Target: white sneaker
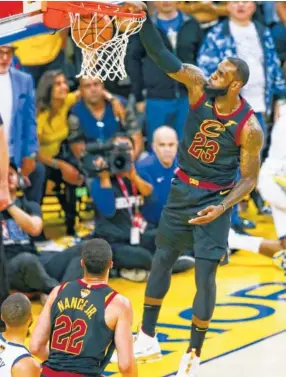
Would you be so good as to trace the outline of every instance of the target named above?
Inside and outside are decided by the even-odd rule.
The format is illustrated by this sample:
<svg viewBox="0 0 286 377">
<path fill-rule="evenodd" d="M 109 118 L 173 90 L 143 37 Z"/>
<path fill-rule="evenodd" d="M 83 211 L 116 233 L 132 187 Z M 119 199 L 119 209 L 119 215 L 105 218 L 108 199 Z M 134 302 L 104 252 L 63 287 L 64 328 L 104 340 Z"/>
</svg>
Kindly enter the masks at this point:
<svg viewBox="0 0 286 377">
<path fill-rule="evenodd" d="M 147 280 L 148 278 L 148 271 L 141 269 L 129 269 L 122 268 L 119 272 L 121 277 L 128 280 L 136 282 L 142 282 Z"/>
<path fill-rule="evenodd" d="M 274 254 L 273 258 L 273 262 L 275 266 L 282 270 L 286 272 L 286 250 L 282 250 Z"/>
<path fill-rule="evenodd" d="M 179 369 L 176 375 L 176 377 L 197 377 L 197 373 L 199 368 L 200 362 L 200 358 L 195 354 L 195 350 L 193 350 L 189 353 L 183 355 L 181 359 Z"/>
<path fill-rule="evenodd" d="M 161 349 L 157 337 L 151 337 L 146 335 L 141 329 L 135 337 L 134 344 L 134 356 L 138 364 L 139 363 L 146 363 L 158 361 L 162 358 Z M 111 358 L 110 363 L 118 363 L 117 353 L 115 351 Z"/>
</svg>

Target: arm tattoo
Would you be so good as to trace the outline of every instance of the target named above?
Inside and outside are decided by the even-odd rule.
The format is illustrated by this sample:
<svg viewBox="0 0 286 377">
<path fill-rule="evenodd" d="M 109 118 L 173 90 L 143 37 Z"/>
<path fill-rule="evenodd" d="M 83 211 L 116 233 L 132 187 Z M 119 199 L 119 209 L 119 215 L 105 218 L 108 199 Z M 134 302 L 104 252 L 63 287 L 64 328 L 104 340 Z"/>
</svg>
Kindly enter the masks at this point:
<svg viewBox="0 0 286 377">
<path fill-rule="evenodd" d="M 260 154 L 264 139 L 262 130 L 255 116 L 252 115 L 242 130 L 241 139 L 240 166 L 241 174 L 241 178 L 231 191 L 230 194 L 225 197 L 221 204 L 226 208 L 228 208 L 239 202 L 248 194 L 253 190 L 256 185 L 260 168 Z"/>
<path fill-rule="evenodd" d="M 181 70 L 175 73 L 169 73 L 168 75 L 172 78 L 182 83 L 187 87 L 191 104 L 195 104 L 201 97 L 203 93 L 203 89 L 205 82 L 206 84 L 206 79 L 201 69 L 194 65 L 190 64 L 183 64 Z"/>
<path fill-rule="evenodd" d="M 185 62 L 182 66 L 181 70 L 175 73 L 169 73 L 169 76 L 181 82 L 187 86 L 187 88 L 194 88 L 194 86 L 198 86 L 202 88 L 206 80 L 202 70 L 196 66 L 191 64 L 186 64 Z"/>
</svg>

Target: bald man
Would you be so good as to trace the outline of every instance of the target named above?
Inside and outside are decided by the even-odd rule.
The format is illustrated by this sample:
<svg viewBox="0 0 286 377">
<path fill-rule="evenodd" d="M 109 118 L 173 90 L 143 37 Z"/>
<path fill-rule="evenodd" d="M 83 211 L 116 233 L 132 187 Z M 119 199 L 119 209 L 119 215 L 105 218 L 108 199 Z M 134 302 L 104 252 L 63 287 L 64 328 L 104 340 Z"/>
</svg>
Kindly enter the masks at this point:
<svg viewBox="0 0 286 377">
<path fill-rule="evenodd" d="M 144 217 L 148 222 L 157 226 L 159 222 L 160 217 L 163 207 L 166 203 L 168 195 L 170 191 L 171 184 L 171 180 L 174 176 L 174 171 L 177 162 L 176 158 L 178 146 L 178 140 L 177 135 L 173 128 L 167 126 L 163 126 L 154 131 L 152 146 L 153 152 L 142 160 L 138 161 L 136 166 L 139 172 L 146 173 L 152 179 L 153 191 L 152 195 L 146 201 L 142 211 Z"/>
</svg>

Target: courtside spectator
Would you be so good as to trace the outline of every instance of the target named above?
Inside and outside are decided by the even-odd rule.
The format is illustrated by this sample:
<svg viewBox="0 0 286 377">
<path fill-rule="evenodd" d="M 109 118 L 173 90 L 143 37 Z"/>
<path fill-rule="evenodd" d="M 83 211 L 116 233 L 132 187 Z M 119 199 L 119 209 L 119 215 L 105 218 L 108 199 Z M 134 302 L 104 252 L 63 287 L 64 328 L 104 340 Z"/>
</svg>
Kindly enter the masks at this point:
<svg viewBox="0 0 286 377">
<path fill-rule="evenodd" d="M 59 188 L 62 182 L 65 182 L 64 195 L 59 194 L 58 198 L 66 215 L 67 234 L 72 236 L 75 232 L 76 204 L 76 186 L 80 186 L 83 182 L 83 178 L 76 167 L 76 162 L 74 162 L 66 144 L 65 145 L 69 130 L 67 120 L 67 116 L 70 109 L 76 102 L 79 98 L 78 92 L 69 93 L 69 87 L 65 76 L 61 70 L 46 71 L 40 80 L 37 91 L 38 111 L 37 121 L 38 123 L 38 135 L 40 147 L 38 157 L 39 161 L 45 165 L 46 169 L 46 179 L 42 195 L 43 197 L 46 192 L 47 181 L 52 180 Z"/>
<path fill-rule="evenodd" d="M 137 109 L 141 114 L 146 110 L 146 130 L 148 142 L 148 146 L 151 150 L 152 138 L 153 132 L 163 124 L 169 124 L 175 129 L 180 140 L 182 135 L 183 129 L 188 113 L 189 106 L 188 101 L 187 92 L 184 86 L 176 82 L 169 77 L 148 57 L 144 48 L 140 40 L 139 33 L 130 38 L 126 59 L 126 63 L 127 71 L 131 79 L 132 86 L 132 90 L 136 98 Z M 177 55 L 183 62 L 194 64 L 196 61 L 198 50 L 202 41 L 202 33 L 199 23 L 191 15 L 190 17 L 177 10 L 175 1 L 161 2 L 154 2 L 157 11 L 154 15 L 153 22 L 157 27 L 167 48 Z M 146 90 L 146 109 L 145 106 L 143 90 Z"/>
<path fill-rule="evenodd" d="M 162 210 L 167 201 L 171 186 L 171 181 L 173 177 L 177 162 L 177 158 L 176 158 L 178 146 L 178 140 L 176 132 L 170 126 L 161 126 L 153 133 L 153 142 L 152 144 L 153 152 L 141 160 L 137 162 L 136 167 L 139 173 L 151 178 L 151 181 L 153 188 L 152 194 L 146 198 L 145 202 L 142 208 L 142 213 L 147 222 L 156 226 L 158 226 Z"/>
<path fill-rule="evenodd" d="M 136 115 L 132 110 L 132 106 L 128 106 L 122 98 L 122 106 L 127 105 L 125 119 L 122 121 L 115 115 L 112 103 L 117 98 L 111 96 L 106 99 L 106 93 L 104 89 L 104 83 L 97 79 L 80 78 L 80 88 L 81 99 L 70 111 L 68 118 L 69 132 L 70 130 L 69 139 L 70 145 L 75 157 L 79 158 L 85 148 L 85 144 L 96 141 L 104 142 L 113 137 L 119 132 L 123 132 L 132 137 L 134 144 L 134 151 L 136 160 L 142 150 L 143 144 L 143 140 L 141 130 L 136 119 Z"/>
<path fill-rule="evenodd" d="M 43 302 L 49 292 L 61 282 L 75 279 L 82 276 L 82 270 L 80 266 L 80 245 L 65 250 L 61 252 L 51 251 L 43 251 L 38 253 L 31 236 L 37 236 L 42 231 L 43 225 L 41 210 L 40 206 L 35 202 L 26 200 L 25 196 L 17 197 L 17 191 L 19 188 L 19 177 L 16 170 L 16 166 L 10 163 L 9 174 L 8 180 L 10 195 L 10 202 L 7 209 L 2 213 L 3 217 L 2 225 L 3 233 L 3 242 L 5 250 L 5 255 L 8 262 L 8 268 L 10 283 L 12 288 L 23 292 L 38 292 L 42 293 L 41 298 Z"/>
<path fill-rule="evenodd" d="M 268 156 L 262 165 L 259 177 L 258 187 L 264 199 L 268 201 L 271 207 L 276 232 L 281 242 L 282 247 L 286 250 L 286 178 L 285 180 L 286 172 L 286 151 L 284 142 L 285 138 L 286 106 L 286 101 L 281 107 L 281 115 L 275 123 L 272 130 L 271 142 Z"/>
<path fill-rule="evenodd" d="M 286 3 L 284 2 L 277 2 L 276 4 L 278 16 L 279 16 L 279 22 L 276 23 L 272 28 L 272 33 L 276 48 L 276 49 L 285 71 L 286 73 Z"/>
<path fill-rule="evenodd" d="M 39 200 L 39 193 L 43 184 L 44 171 L 36 165 L 35 159 L 38 151 L 37 129 L 36 122 L 36 109 L 35 96 L 32 77 L 28 74 L 22 72 L 12 67 L 12 60 L 16 49 L 10 44 L 0 46 L 0 111 L 2 118 L 4 127 L 4 131 L 9 148 L 9 155 L 15 163 L 21 169 L 23 176 L 29 176 L 31 183 L 31 187 L 28 194 L 29 198 L 34 197 Z"/>
<path fill-rule="evenodd" d="M 155 239 L 156 229 L 153 227 L 146 228 L 146 223 L 141 213 L 141 209 L 145 199 L 152 193 L 153 187 L 144 176 L 141 177 L 137 172 L 133 163 L 130 170 L 116 175 L 111 175 L 107 168 L 103 158 L 99 157 L 95 162 L 96 166 L 101 169 L 105 169 L 98 173 L 98 176 L 92 180 L 90 190 L 91 196 L 95 204 L 96 224 L 94 236 L 106 239 L 112 246 L 113 254 L 114 268 L 119 271 L 121 276 L 128 279 L 136 281 L 141 281 L 147 279 L 147 273 L 151 268 L 153 254 L 155 250 Z M 129 145 L 131 159 L 134 161 L 134 151 L 132 139 L 126 136 L 123 136 L 114 138 L 113 143 Z"/>
<path fill-rule="evenodd" d="M 228 16 L 227 2 L 223 1 L 178 1 L 177 4 L 178 9 L 187 14 L 190 14 L 196 18 L 200 23 L 200 24 L 205 36 L 209 30 L 219 22 L 220 18 Z"/>
</svg>

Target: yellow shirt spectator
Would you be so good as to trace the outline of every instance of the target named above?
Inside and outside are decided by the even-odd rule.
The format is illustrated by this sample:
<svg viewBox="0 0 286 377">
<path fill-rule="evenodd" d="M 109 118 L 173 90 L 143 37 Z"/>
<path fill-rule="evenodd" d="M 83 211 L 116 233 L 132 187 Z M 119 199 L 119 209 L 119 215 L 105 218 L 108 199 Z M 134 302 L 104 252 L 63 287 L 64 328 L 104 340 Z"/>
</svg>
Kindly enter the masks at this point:
<svg viewBox="0 0 286 377">
<path fill-rule="evenodd" d="M 55 157 L 59 153 L 62 142 L 67 138 L 69 131 L 67 120 L 67 115 L 71 107 L 76 103 L 78 98 L 76 93 L 73 92 L 68 94 L 62 106 L 58 110 L 56 114 L 51 117 L 51 110 L 47 109 L 39 113 L 37 118 L 38 128 L 38 135 L 40 146 L 40 152 L 49 157 Z"/>
<path fill-rule="evenodd" d="M 18 48 L 16 54 L 20 60 L 21 64 L 29 66 L 42 65 L 47 64 L 51 62 L 57 57 L 60 52 L 61 48 L 63 44 L 62 32 L 58 32 L 52 35 L 41 35 L 32 37 L 22 40 L 15 42 L 13 45 Z"/>
</svg>

